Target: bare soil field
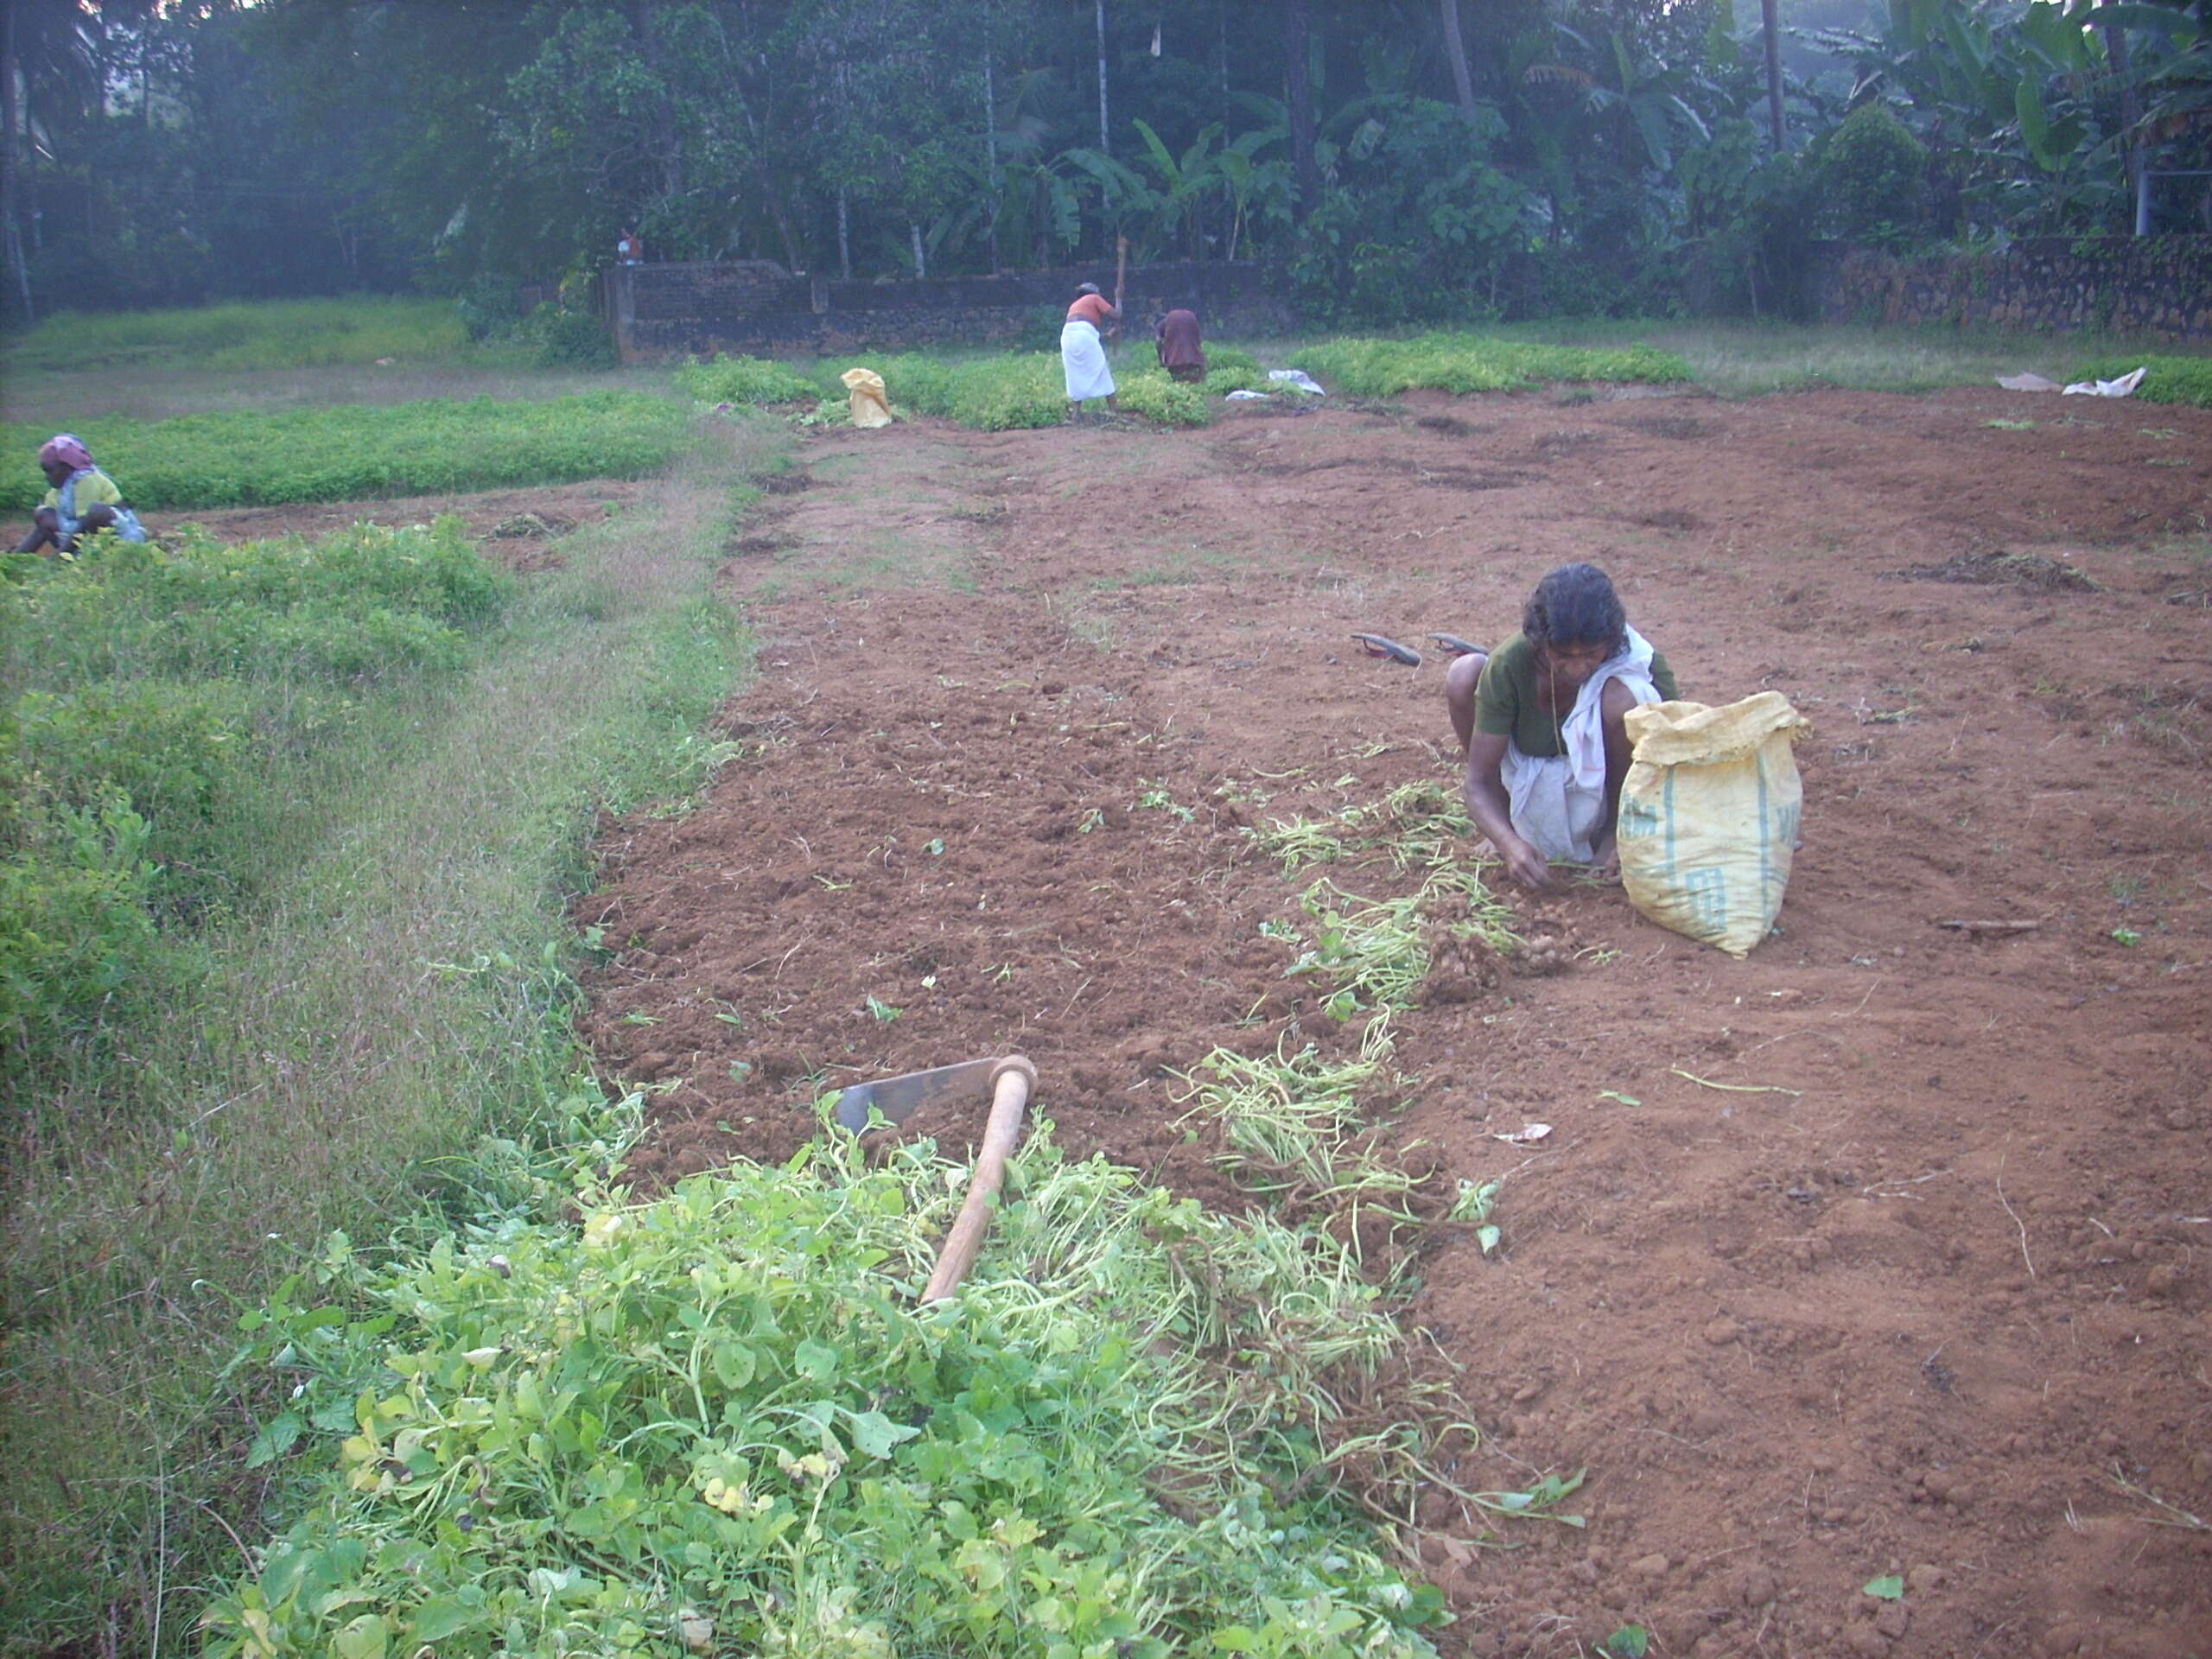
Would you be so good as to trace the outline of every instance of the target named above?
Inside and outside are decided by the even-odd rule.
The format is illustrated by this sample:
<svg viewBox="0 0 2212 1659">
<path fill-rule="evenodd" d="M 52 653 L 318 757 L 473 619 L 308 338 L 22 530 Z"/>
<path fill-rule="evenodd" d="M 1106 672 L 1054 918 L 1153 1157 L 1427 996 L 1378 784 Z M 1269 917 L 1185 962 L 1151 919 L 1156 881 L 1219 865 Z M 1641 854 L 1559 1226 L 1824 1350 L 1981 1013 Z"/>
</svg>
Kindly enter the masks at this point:
<svg viewBox="0 0 2212 1659">
<path fill-rule="evenodd" d="M 1490 397 L 1241 415 L 1185 435 L 1104 426 L 986 435 L 925 422 L 810 440 L 798 487 L 750 518 L 722 579 L 761 637 L 759 679 L 721 718 L 741 751 L 696 812 L 611 825 L 580 921 L 605 930 L 588 1029 L 608 1071 L 656 1085 L 635 1174 L 650 1185 L 742 1156 L 778 1159 L 814 1130 L 817 1089 L 1007 1049 L 1033 1056 L 1057 1135 L 1224 1206 L 1244 1201 L 1180 1124 L 1177 1077 L 1211 1052 L 1354 1045 L 1262 922 L 1294 921 L 1313 871 L 1287 877 L 1247 829 L 1457 779 L 1436 655 L 1413 671 L 1362 656 L 1349 632 L 1502 639 L 1540 574 L 1573 558 L 1601 563 L 1697 701 L 1781 690 L 1806 716 L 1804 845 L 1777 933 L 1741 963 L 1655 927 L 1599 886 L 1516 906 L 1527 951 L 1440 973 L 1395 1028 L 1401 1088 L 1372 1103 L 1393 1147 L 1451 1184 L 1503 1178 L 1496 1254 L 1444 1220 L 1411 1241 L 1409 1323 L 1484 1431 L 1453 1478 L 1487 1490 L 1586 1468 L 1586 1528 L 1488 1522 L 1433 1491 L 1408 1535 L 1460 1618 L 1438 1639 L 1453 1655 L 1578 1654 L 1633 1620 L 1665 1655 L 2212 1655 L 2212 414 L 1964 390 L 1923 398 L 1833 391 L 1763 399 Z M 1402 890 L 1382 861 L 1323 871 L 1350 892 Z M 1500 1140 L 1534 1119 L 1554 1130 L 1534 1147 Z M 956 1152 L 981 1125 L 929 1125 Z M 1900 1601 L 1862 1589 L 1895 1573 Z"/>
</svg>

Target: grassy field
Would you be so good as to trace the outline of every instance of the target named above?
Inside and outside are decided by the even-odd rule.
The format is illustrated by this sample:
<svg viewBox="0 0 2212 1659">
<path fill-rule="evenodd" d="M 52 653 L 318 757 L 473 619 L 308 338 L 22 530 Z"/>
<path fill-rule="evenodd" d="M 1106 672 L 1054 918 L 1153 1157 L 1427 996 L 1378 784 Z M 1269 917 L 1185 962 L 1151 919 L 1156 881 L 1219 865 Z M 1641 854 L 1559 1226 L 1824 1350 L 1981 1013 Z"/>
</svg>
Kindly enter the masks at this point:
<svg viewBox="0 0 2212 1659">
<path fill-rule="evenodd" d="M 175 776 L 219 743 L 226 715 L 265 720 L 272 705 L 337 726 L 311 745 L 280 741 L 242 772 L 276 804 L 258 823 L 251 893 L 222 892 L 225 914 L 170 915 L 163 936 L 188 961 L 150 963 L 120 1005 L 80 996 L 35 1076 L 11 1073 L 0 1376 L 10 1400 L 0 1444 L 10 1472 L 0 1550 L 10 1570 L 0 1651 L 25 1650 L 120 1626 L 127 1649 L 187 1646 L 198 1592 L 237 1563 L 223 1528 L 256 1533 L 260 1482 L 239 1457 L 270 1398 L 267 1372 L 230 1370 L 239 1308 L 313 1259 L 334 1229 L 371 1241 L 429 1224 L 455 1191 L 453 1160 L 575 1116 L 594 1095 L 566 1025 L 575 940 L 560 893 L 580 875 L 595 812 L 694 788 L 719 755 L 696 732 L 736 675 L 743 645 L 708 582 L 753 474 L 780 464 L 781 429 L 759 423 L 712 432 L 681 456 L 648 510 L 571 537 L 565 569 L 537 578 L 435 677 L 389 668 L 390 693 L 319 692 L 291 658 L 196 680 L 190 664 L 159 664 L 157 712 L 199 684 L 199 725 L 127 726 Z M 33 660 L 18 651 L 8 701 L 82 697 L 92 671 L 72 679 L 45 650 Z M 79 572 L 47 569 L 27 592 L 46 615 Z M 266 605 L 257 638 L 306 626 L 289 599 Z M 89 853 L 113 852 L 94 820 Z"/>
<path fill-rule="evenodd" d="M 221 304 L 201 308 L 126 313 L 58 313 L 11 340 L 0 353 L 0 365 L 9 370 L 120 374 L 152 366 L 207 372 L 372 364 L 384 358 L 404 361 L 448 361 L 469 347 L 459 310 L 452 301 L 416 297 L 359 296 L 345 298 Z"/>
<path fill-rule="evenodd" d="M 470 343 L 454 301 L 427 298 L 361 297 L 125 314 L 60 314 L 0 344 L 0 419 L 55 431 L 103 416 L 146 421 L 237 410 L 262 412 L 335 404 L 370 405 L 480 397 L 531 402 L 607 389 L 666 392 L 664 370 L 540 367 L 540 347 L 522 337 Z"/>
</svg>

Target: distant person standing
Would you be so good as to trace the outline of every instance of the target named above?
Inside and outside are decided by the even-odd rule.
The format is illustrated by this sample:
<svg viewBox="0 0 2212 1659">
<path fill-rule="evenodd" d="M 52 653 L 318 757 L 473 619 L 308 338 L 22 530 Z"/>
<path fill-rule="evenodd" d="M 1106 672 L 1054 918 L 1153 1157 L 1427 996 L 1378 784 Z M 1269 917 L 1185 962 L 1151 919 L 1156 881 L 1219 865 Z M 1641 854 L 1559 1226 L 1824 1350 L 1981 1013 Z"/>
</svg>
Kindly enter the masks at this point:
<svg viewBox="0 0 2212 1659">
<path fill-rule="evenodd" d="M 1061 336 L 1061 352 L 1065 386 L 1072 418 L 1080 419 L 1083 402 L 1103 397 L 1109 411 L 1117 411 L 1116 389 L 1102 342 L 1101 331 L 1107 323 L 1118 320 L 1122 313 L 1112 302 L 1104 298 L 1096 283 L 1084 283 L 1067 313 Z"/>
<path fill-rule="evenodd" d="M 641 238 L 633 228 L 626 227 L 621 232 L 618 239 L 617 248 L 619 263 L 625 265 L 637 265 L 644 263 L 644 245 Z"/>
<path fill-rule="evenodd" d="M 1202 346 L 1199 321 L 1193 311 L 1180 308 L 1168 311 L 1155 327 L 1155 339 L 1159 362 L 1177 382 L 1204 382 L 1207 371 Z"/>
<path fill-rule="evenodd" d="M 33 554 L 50 548 L 54 555 L 73 556 L 78 537 L 110 529 L 124 540 L 143 543 L 148 537 L 113 480 L 96 467 L 83 442 L 72 434 L 57 434 L 41 448 L 36 460 L 50 486 L 35 515 L 31 533 L 14 550 L 19 554 Z"/>
</svg>

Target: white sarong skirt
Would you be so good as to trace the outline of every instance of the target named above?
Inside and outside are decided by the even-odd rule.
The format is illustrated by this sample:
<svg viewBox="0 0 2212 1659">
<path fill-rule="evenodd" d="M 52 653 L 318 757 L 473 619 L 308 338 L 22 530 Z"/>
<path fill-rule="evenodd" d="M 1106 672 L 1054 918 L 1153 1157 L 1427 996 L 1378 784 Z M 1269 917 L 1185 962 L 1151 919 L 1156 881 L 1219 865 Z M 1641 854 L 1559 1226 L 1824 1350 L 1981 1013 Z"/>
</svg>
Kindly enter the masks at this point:
<svg viewBox="0 0 2212 1659">
<path fill-rule="evenodd" d="M 1061 335 L 1060 346 L 1067 397 L 1072 402 L 1113 396 L 1116 390 L 1097 328 L 1087 320 L 1073 319 L 1065 322 Z"/>
</svg>

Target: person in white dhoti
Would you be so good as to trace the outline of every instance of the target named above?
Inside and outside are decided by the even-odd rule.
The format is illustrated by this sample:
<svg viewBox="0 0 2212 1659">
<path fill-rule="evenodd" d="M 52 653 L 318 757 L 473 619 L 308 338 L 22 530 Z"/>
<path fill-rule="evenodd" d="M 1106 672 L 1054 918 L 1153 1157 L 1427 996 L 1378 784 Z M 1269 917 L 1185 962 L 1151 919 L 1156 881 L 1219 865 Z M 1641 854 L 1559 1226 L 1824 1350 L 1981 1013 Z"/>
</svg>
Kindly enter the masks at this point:
<svg viewBox="0 0 2212 1659">
<path fill-rule="evenodd" d="M 1096 283 L 1083 283 L 1064 322 L 1060 346 L 1066 391 L 1072 419 L 1080 419 L 1083 403 L 1103 397 L 1109 411 L 1118 410 L 1116 391 L 1102 341 L 1101 331 L 1109 322 L 1120 320 L 1120 309 L 1103 297 Z"/>
<path fill-rule="evenodd" d="M 1608 880 L 1618 875 L 1615 834 L 1619 796 L 1632 753 L 1624 719 L 1629 708 L 1677 697 L 1677 686 L 1666 661 L 1629 623 L 1610 578 L 1592 564 L 1558 567 L 1544 576 L 1524 607 L 1521 631 L 1490 652 L 1469 651 L 1454 659 L 1446 673 L 1446 709 L 1466 760 L 1464 792 L 1474 824 L 1491 841 L 1513 879 L 1531 889 L 1553 888 L 1553 861 L 1587 866 Z"/>
</svg>

